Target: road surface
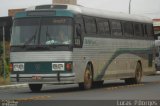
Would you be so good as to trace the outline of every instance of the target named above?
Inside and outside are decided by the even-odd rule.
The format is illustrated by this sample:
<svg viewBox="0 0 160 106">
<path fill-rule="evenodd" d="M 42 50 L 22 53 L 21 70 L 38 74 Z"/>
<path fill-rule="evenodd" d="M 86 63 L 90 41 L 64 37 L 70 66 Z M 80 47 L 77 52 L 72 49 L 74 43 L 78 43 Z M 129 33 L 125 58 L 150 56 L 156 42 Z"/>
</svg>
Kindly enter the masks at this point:
<svg viewBox="0 0 160 106">
<path fill-rule="evenodd" d="M 6 99 L 13 100 L 27 99 L 34 100 L 110 100 L 115 99 L 113 100 L 126 99 L 135 99 L 148 100 L 152 99 L 156 100 L 160 99 L 160 76 L 148 76 L 143 78 L 143 82 L 140 84 L 130 85 L 126 85 L 124 82 L 124 81 L 119 80 L 105 81 L 104 86 L 100 88 L 96 88 L 91 90 L 83 91 L 84 90 L 79 90 L 78 85 L 75 84 L 71 85 L 44 85 L 42 91 L 37 93 L 32 93 L 28 87 L 16 88 L 14 88 L 0 89 L 0 99 L 2 100 Z"/>
<path fill-rule="evenodd" d="M 44 85 L 42 91 L 37 93 L 32 93 L 28 87 L 16 88 L 12 88 L 0 89 L 0 100 L 12 100 L 25 101 L 44 100 L 52 100 L 50 101 L 56 100 L 160 100 L 160 83 L 160 76 L 158 75 L 154 76 L 148 76 L 143 78 L 143 82 L 140 84 L 128 85 L 124 83 L 125 82 L 121 80 L 117 80 L 105 81 L 104 86 L 100 88 L 95 88 L 87 91 L 79 90 L 78 85 L 75 84 L 71 85 Z M 159 104 L 158 103 L 152 106 L 158 106 L 160 103 L 160 101 L 159 102 Z M 118 106 L 122 106 L 120 105 L 115 105 Z"/>
</svg>

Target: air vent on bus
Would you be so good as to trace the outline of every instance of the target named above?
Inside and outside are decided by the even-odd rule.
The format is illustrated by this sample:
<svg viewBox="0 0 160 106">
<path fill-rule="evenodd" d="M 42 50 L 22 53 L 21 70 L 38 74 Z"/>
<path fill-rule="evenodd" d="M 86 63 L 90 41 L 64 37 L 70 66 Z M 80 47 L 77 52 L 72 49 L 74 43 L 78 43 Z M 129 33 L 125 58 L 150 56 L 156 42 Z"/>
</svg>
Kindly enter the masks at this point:
<svg viewBox="0 0 160 106">
<path fill-rule="evenodd" d="M 46 9 L 67 9 L 67 5 L 39 5 L 41 6 L 37 6 L 36 5 L 35 10 Z"/>
</svg>

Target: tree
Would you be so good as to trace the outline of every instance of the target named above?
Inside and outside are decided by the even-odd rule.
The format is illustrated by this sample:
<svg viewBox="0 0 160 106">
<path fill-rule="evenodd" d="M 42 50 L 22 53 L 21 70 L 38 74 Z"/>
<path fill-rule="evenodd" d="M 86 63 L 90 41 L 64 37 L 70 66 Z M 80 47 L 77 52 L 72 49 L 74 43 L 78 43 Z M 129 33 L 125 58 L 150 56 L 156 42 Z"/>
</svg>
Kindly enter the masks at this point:
<svg viewBox="0 0 160 106">
<path fill-rule="evenodd" d="M 0 56 L 1 56 L 3 52 L 3 48 L 1 44 L 0 45 Z"/>
</svg>

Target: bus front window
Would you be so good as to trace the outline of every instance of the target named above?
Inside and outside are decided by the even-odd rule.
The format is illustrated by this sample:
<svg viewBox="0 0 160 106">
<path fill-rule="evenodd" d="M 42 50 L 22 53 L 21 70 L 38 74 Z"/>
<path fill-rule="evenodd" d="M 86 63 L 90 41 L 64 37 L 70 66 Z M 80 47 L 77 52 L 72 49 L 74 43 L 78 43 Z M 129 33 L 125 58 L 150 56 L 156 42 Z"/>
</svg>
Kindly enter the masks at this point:
<svg viewBox="0 0 160 106">
<path fill-rule="evenodd" d="M 28 19 L 16 19 L 14 22 L 12 31 L 11 42 L 12 47 L 14 44 L 14 46 L 25 45 L 23 44 L 27 42 L 27 41 L 29 42 L 28 45 L 32 45 L 36 44 L 37 40 L 37 36 L 35 36 L 39 33 L 37 33 L 38 31 L 38 27 L 40 24 L 40 18 L 32 18 Z"/>
<path fill-rule="evenodd" d="M 72 19 L 70 18 L 55 18 L 51 17 L 53 18 L 32 18 L 20 19 L 16 19 L 13 26 L 13 30 L 11 44 L 12 46 L 16 46 L 39 45 L 68 45 L 72 44 L 72 38 L 73 32 L 72 23 Z"/>
</svg>

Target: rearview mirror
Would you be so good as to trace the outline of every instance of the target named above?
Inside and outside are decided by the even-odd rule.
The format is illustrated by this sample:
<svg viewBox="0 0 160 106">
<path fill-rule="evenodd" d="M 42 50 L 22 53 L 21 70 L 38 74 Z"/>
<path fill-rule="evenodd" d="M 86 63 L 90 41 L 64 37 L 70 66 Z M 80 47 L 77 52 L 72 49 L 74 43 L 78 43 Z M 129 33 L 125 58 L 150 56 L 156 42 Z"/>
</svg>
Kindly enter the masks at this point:
<svg viewBox="0 0 160 106">
<path fill-rule="evenodd" d="M 78 24 L 76 26 L 76 32 L 77 36 L 81 36 L 82 32 L 81 30 L 81 26 L 82 25 Z"/>
</svg>

